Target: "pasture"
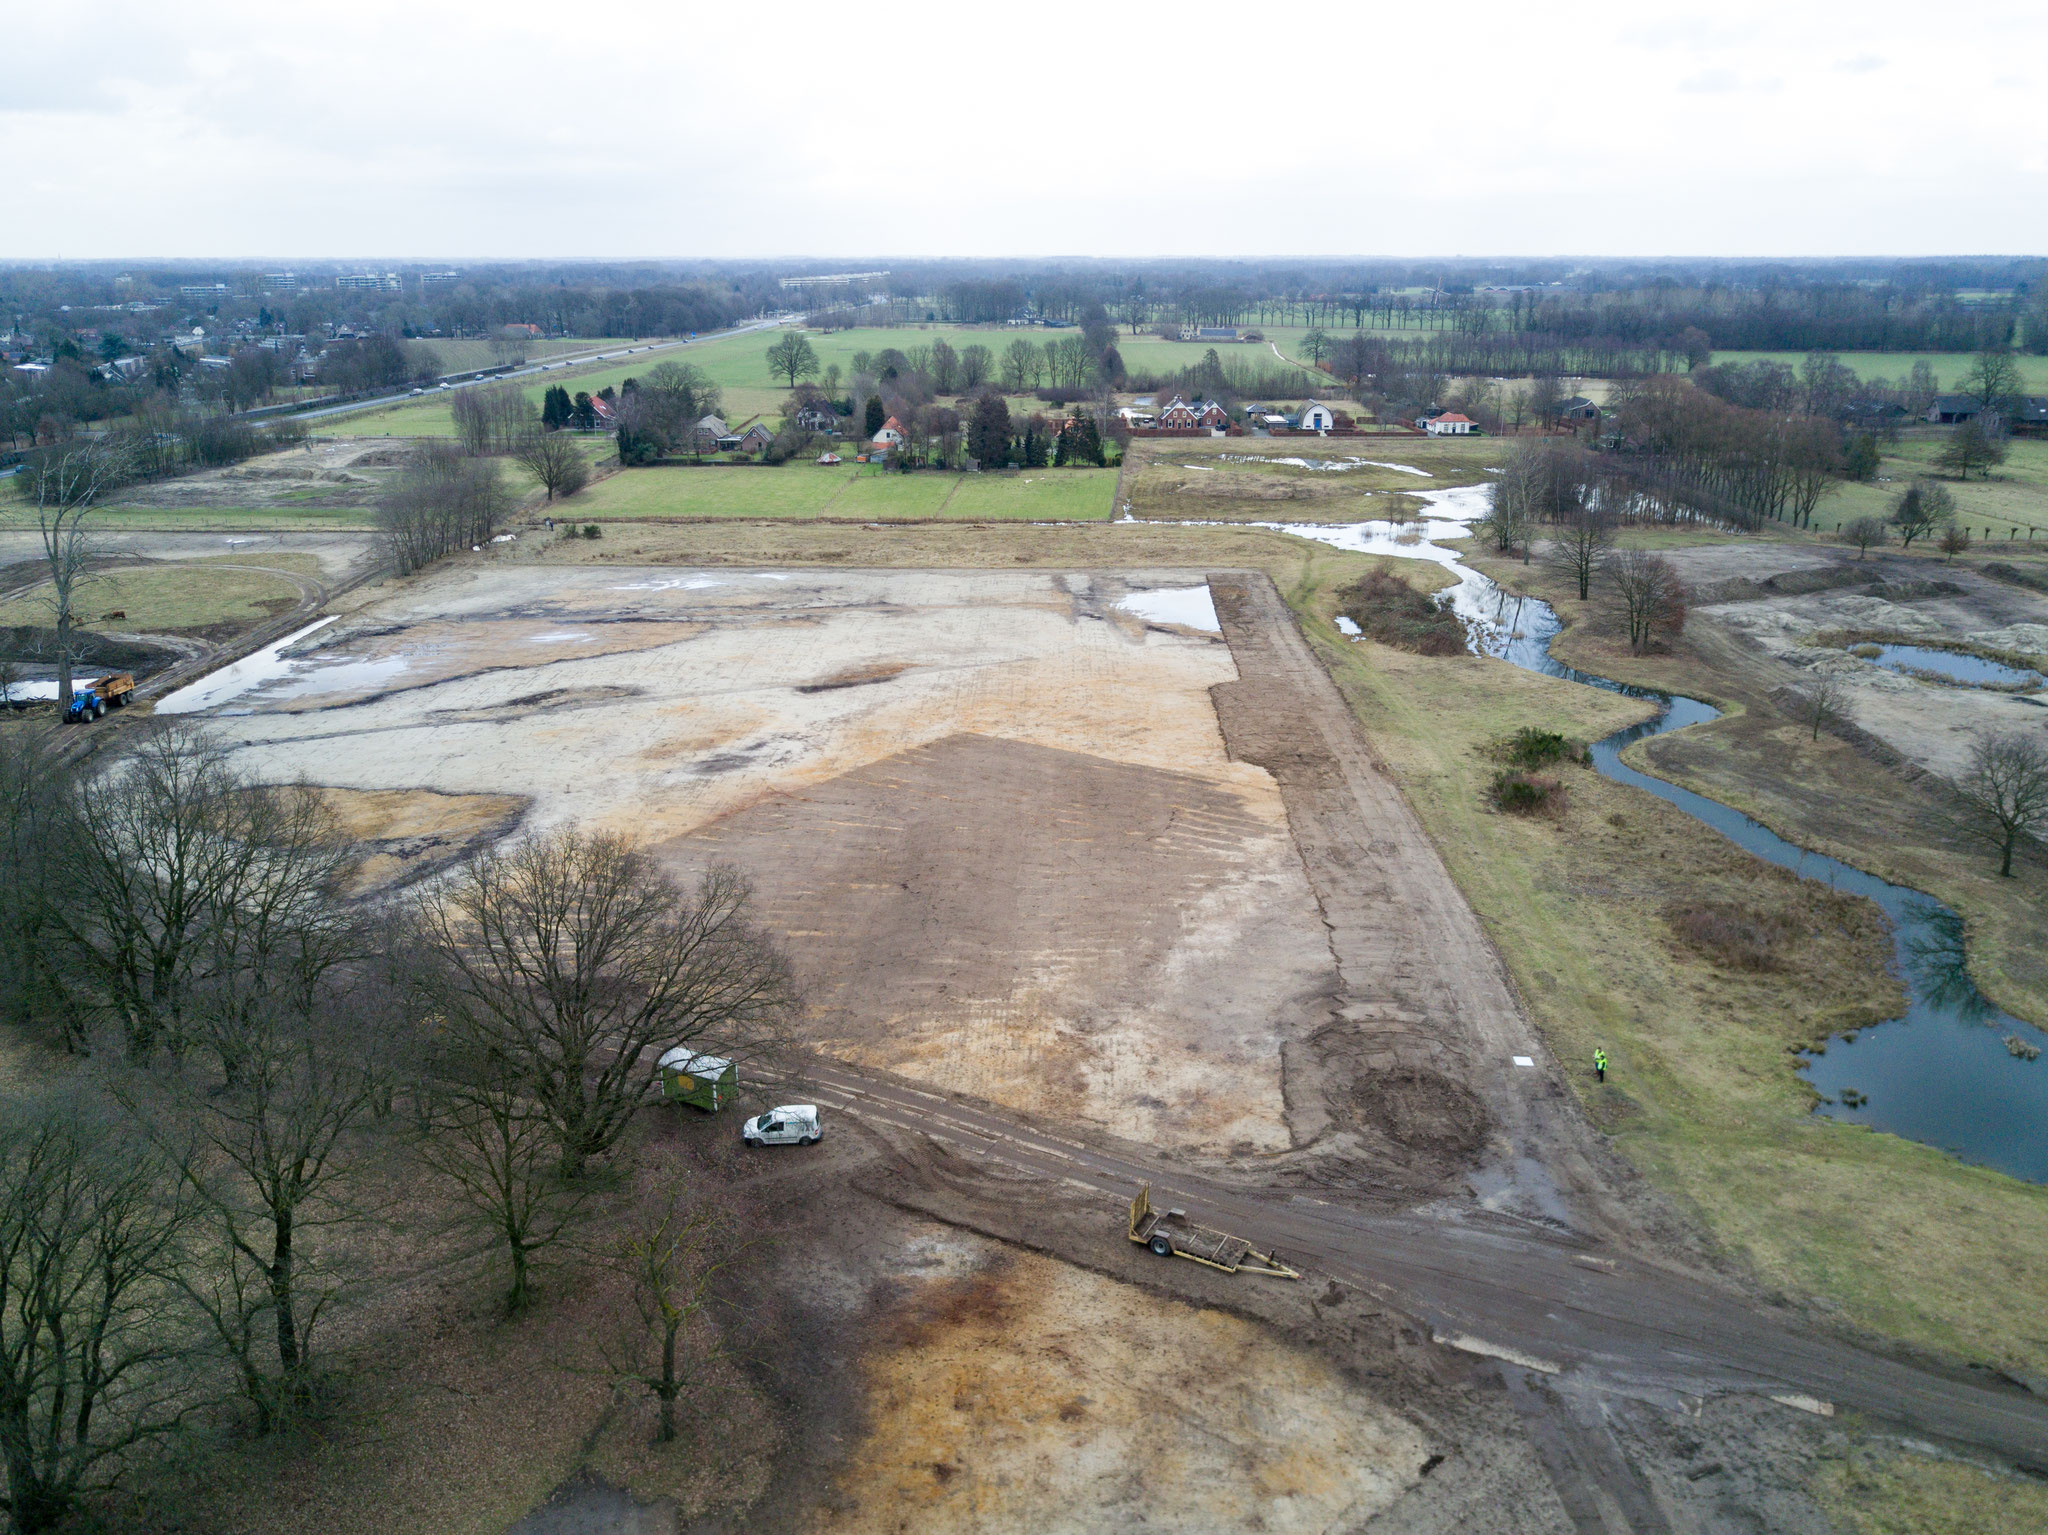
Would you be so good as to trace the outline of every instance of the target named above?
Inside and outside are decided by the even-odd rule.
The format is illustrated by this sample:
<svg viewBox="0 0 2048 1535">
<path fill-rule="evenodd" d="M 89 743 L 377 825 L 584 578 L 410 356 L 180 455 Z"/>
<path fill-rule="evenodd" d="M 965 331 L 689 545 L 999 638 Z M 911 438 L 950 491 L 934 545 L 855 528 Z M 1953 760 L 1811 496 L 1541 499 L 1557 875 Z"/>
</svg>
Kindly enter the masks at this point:
<svg viewBox="0 0 2048 1535">
<path fill-rule="evenodd" d="M 1108 469 L 1024 470 L 991 474 L 881 473 L 862 465 L 823 466 L 799 462 L 777 467 L 715 465 L 625 470 L 607 477 L 560 508 L 569 520 L 718 518 L 1009 521 L 1096 521 L 1109 519 L 1117 471 Z"/>
</svg>

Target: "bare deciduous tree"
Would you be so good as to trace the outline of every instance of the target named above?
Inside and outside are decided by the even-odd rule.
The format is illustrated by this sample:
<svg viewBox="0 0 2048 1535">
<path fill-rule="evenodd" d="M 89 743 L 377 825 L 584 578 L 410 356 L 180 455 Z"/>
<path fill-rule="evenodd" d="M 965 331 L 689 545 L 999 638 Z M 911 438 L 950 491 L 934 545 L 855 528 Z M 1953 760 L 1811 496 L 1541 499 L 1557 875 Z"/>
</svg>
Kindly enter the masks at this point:
<svg viewBox="0 0 2048 1535">
<path fill-rule="evenodd" d="M 408 574 L 450 553 L 488 543 L 512 508 L 512 499 L 504 484 L 498 461 L 466 457 L 450 444 L 428 442 L 420 445 L 377 510 L 380 540 L 400 574 Z"/>
<path fill-rule="evenodd" d="M 654 1087 L 652 1065 L 641 1058 L 653 1046 L 701 1045 L 745 1064 L 762 1060 L 777 1044 L 796 1003 L 790 970 L 777 944 L 751 922 L 749 885 L 735 870 L 717 866 L 689 893 L 620 838 L 569 833 L 527 841 L 474 858 L 446 892 L 421 899 L 416 909 L 430 955 L 421 982 L 449 1032 L 507 1064 L 557 1138 L 562 1175 L 572 1178 L 609 1151 Z"/>
<path fill-rule="evenodd" d="M 543 431 L 528 432 L 514 447 L 513 458 L 545 488 L 547 502 L 574 495 L 588 483 L 589 465 L 576 440 L 564 433 Z"/>
<path fill-rule="evenodd" d="M 214 744 L 192 726 L 161 726 L 109 772 L 75 784 L 72 798 L 74 826 L 55 918 L 65 936 L 65 965 L 81 1013 L 113 1024 L 135 1059 L 164 1048 L 178 1054 L 196 1046 L 192 1014 L 200 1001 L 229 1018 L 275 1006 L 304 1009 L 313 989 L 352 952 L 354 935 L 333 900 L 354 856 L 312 790 L 253 785 L 230 769 Z M 217 1020 L 209 1033 L 225 1076 L 237 1072 L 232 1030 Z"/>
<path fill-rule="evenodd" d="M 1937 540 L 1937 547 L 1942 551 L 1948 562 L 1952 563 L 1956 555 L 1966 552 L 1972 547 L 1973 539 L 1967 527 L 1955 521 L 1948 521 L 1942 528 Z"/>
<path fill-rule="evenodd" d="M 82 1497 L 109 1485 L 133 1464 L 133 1450 L 173 1430 L 190 1405 L 190 1336 L 171 1277 L 194 1216 L 159 1157 L 130 1138 L 86 1100 L 72 1097 L 0 1104 L 0 1462 L 6 1477 L 6 1508 L 14 1529 L 33 1535 L 61 1526 Z"/>
<path fill-rule="evenodd" d="M 204 1058 L 189 1059 L 157 1116 L 159 1135 L 174 1144 L 179 1173 L 207 1217 L 207 1249 L 181 1267 L 180 1282 L 202 1311 L 231 1360 L 260 1432 L 267 1432 L 307 1405 L 313 1381 L 312 1335 L 325 1308 L 351 1277 L 328 1235 L 358 1217 L 342 1196 L 365 1127 L 388 1105 L 393 1062 L 387 1011 L 359 975 L 346 988 L 330 987 L 309 1009 L 272 1002 L 257 1009 L 200 1007 L 193 1026 Z M 131 1088 L 131 1103 L 147 1090 Z"/>
<path fill-rule="evenodd" d="M 1967 766 L 1955 785 L 1961 801 L 1960 829 L 1991 849 L 1998 858 L 2000 877 L 2011 877 L 2014 856 L 2021 839 L 2039 834 L 2048 824 L 2048 741 L 2038 732 L 2006 731 L 1983 735 L 1975 742 Z"/>
<path fill-rule="evenodd" d="M 788 386 L 794 389 L 799 379 L 816 375 L 819 368 L 819 359 L 808 338 L 798 331 L 785 331 L 767 349 L 766 358 L 771 374 L 786 379 Z"/>
<path fill-rule="evenodd" d="M 1863 559 L 1871 548 L 1882 548 L 1888 541 L 1888 526 L 1879 518 L 1866 516 L 1852 520 L 1842 528 L 1840 536 L 1859 551 L 1859 559 Z"/>
<path fill-rule="evenodd" d="M 416 1094 L 420 1159 L 450 1182 L 473 1216 L 502 1243 L 511 1269 L 505 1305 L 515 1313 L 530 1299 L 533 1257 L 565 1236 L 590 1194 L 590 1186 L 562 1178 L 561 1147 L 555 1124 L 528 1090 L 524 1075 L 469 1037 L 446 1030 L 430 1042 L 430 1071 Z"/>
<path fill-rule="evenodd" d="M 1581 601 L 1588 600 L 1593 579 L 1602 569 L 1612 549 L 1614 536 L 1614 518 L 1598 508 L 1582 504 L 1555 527 L 1547 546 L 1546 563 L 1574 581 Z"/>
<path fill-rule="evenodd" d="M 1820 732 L 1846 717 L 1847 684 L 1842 674 L 1836 671 L 1816 669 L 1811 675 L 1810 683 L 1800 696 L 1798 717 L 1811 726 L 1811 739 L 1817 742 Z"/>
<path fill-rule="evenodd" d="M 1674 635 L 1683 631 L 1686 614 L 1686 590 L 1670 560 L 1639 549 L 1620 549 L 1606 563 L 1605 574 L 1621 608 L 1627 626 L 1631 649 L 1641 654 L 1660 636 Z"/>
<path fill-rule="evenodd" d="M 718 1304 L 717 1281 L 758 1243 L 744 1236 L 730 1214 L 716 1207 L 673 1198 L 619 1243 L 611 1263 L 631 1287 L 631 1321 L 603 1348 L 607 1369 L 617 1379 L 643 1388 L 658 1401 L 658 1442 L 672 1442 L 677 1436 L 677 1403 L 709 1368 L 732 1354 L 712 1315 Z"/>
<path fill-rule="evenodd" d="M 124 447 L 109 440 L 80 438 L 57 444 L 33 456 L 19 477 L 19 495 L 35 507 L 50 587 L 46 600 L 52 611 L 58 667 L 58 704 L 66 708 L 72 695 L 77 622 L 74 599 L 78 588 L 89 579 L 93 552 L 84 523 L 103 495 L 125 482 L 132 469 Z"/>
</svg>

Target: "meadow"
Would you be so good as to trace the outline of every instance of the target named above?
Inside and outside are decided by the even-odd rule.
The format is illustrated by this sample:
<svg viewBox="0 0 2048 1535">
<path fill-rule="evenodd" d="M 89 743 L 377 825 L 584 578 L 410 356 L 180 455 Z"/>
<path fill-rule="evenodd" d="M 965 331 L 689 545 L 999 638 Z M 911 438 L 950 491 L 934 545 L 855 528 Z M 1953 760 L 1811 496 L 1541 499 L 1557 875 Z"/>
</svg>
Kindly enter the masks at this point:
<svg viewBox="0 0 2048 1535">
<path fill-rule="evenodd" d="M 1926 361 L 1933 367 L 1940 390 L 1953 392 L 1961 389 L 1961 381 L 1975 360 L 1970 353 L 1845 352 L 1833 354 L 1862 380 L 1886 379 L 1897 383 L 1909 377 L 1916 361 Z M 1798 351 L 1716 351 L 1712 355 L 1713 364 L 1741 364 L 1765 360 L 1783 363 L 1797 370 L 1808 354 Z M 2048 357 L 2018 356 L 2015 360 L 2027 392 L 2048 393 Z"/>
<path fill-rule="evenodd" d="M 1096 521 L 1109 519 L 1117 472 L 1109 469 L 1026 470 L 991 474 L 885 473 L 860 465 L 823 466 L 797 461 L 780 467 L 715 465 L 621 470 L 558 508 L 568 520 L 741 518 L 792 519 L 1015 521 Z"/>
</svg>

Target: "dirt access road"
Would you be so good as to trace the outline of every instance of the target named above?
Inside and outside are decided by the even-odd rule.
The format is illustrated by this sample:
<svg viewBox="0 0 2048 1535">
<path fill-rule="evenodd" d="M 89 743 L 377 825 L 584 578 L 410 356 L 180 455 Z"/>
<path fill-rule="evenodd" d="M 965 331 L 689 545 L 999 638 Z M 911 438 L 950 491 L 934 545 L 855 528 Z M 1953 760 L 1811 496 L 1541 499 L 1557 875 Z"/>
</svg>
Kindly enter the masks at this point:
<svg viewBox="0 0 2048 1535">
<path fill-rule="evenodd" d="M 999 1110 L 830 1062 L 811 1065 L 806 1081 L 822 1102 L 876 1124 L 937 1139 L 972 1156 L 1128 1199 L 1140 1182 L 1152 1182 L 1155 1203 L 1184 1205 L 1197 1217 L 1277 1247 L 1288 1260 L 1355 1285 L 1428 1326 L 1438 1342 L 1546 1377 L 1561 1391 L 1606 1392 L 1676 1406 L 1685 1398 L 1739 1393 L 1808 1397 L 2048 1471 L 2048 1407 L 2030 1394 L 1899 1362 L 1815 1332 L 1679 1273 L 1616 1252 L 1606 1243 L 1515 1217 L 1444 1202 L 1402 1213 L 1381 1213 L 1331 1197 L 1218 1177 L 1129 1142 L 1054 1134 Z"/>
</svg>

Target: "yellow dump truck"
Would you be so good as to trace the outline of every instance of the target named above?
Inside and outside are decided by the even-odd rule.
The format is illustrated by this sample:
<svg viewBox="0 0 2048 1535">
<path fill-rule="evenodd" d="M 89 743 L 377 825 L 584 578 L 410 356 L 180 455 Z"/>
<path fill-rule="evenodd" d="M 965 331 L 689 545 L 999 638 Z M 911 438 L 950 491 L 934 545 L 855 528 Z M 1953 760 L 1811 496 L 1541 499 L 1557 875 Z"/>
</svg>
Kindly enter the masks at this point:
<svg viewBox="0 0 2048 1535">
<path fill-rule="evenodd" d="M 1281 1262 L 1275 1254 L 1258 1250 L 1246 1240 L 1190 1222 L 1185 1209 L 1156 1210 L 1149 1201 L 1150 1183 L 1142 1185 L 1129 1207 L 1129 1239 L 1161 1257 L 1181 1257 L 1230 1273 L 1245 1271 L 1293 1279 L 1301 1277 L 1297 1271 Z"/>
</svg>

